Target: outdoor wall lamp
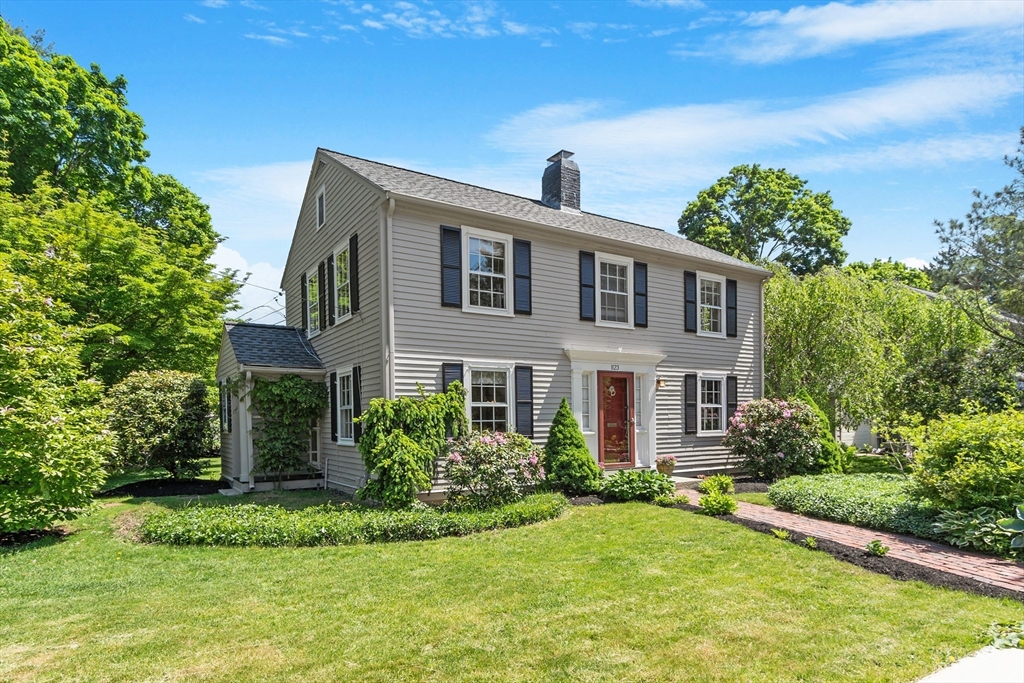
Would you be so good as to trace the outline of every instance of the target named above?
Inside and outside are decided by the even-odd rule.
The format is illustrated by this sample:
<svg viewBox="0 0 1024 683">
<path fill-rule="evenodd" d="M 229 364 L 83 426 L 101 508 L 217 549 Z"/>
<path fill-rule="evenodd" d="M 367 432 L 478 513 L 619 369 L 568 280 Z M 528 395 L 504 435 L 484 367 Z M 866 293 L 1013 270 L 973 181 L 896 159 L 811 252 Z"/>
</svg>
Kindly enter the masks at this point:
<svg viewBox="0 0 1024 683">
<path fill-rule="evenodd" d="M 656 378 L 656 388 L 660 390 L 666 387 L 667 383 L 665 378 L 660 376 Z"/>
</svg>

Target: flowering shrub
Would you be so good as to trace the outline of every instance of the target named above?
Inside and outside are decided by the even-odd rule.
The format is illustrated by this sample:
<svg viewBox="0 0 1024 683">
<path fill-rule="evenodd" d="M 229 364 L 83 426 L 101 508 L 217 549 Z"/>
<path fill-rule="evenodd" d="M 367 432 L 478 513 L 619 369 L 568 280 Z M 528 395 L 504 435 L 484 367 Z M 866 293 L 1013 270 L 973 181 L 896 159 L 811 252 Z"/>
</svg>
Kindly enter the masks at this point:
<svg viewBox="0 0 1024 683">
<path fill-rule="evenodd" d="M 759 399 L 741 405 L 730 420 L 730 425 L 722 444 L 728 447 L 741 459 L 741 463 L 750 475 L 761 480 L 773 481 L 795 474 L 802 474 L 814 471 L 820 455 L 821 445 L 818 439 L 818 419 L 813 410 L 803 402 L 772 399 Z"/>
<path fill-rule="evenodd" d="M 516 433 L 486 432 L 472 433 L 459 439 L 450 440 L 445 470 L 449 483 L 449 503 L 453 506 L 469 506 L 479 508 L 499 506 L 520 499 L 526 490 L 543 482 L 545 475 L 540 453 L 526 437 Z"/>
<path fill-rule="evenodd" d="M 660 455 L 655 458 L 655 462 L 656 466 L 662 466 L 673 467 L 676 465 L 677 461 L 676 457 L 672 455 Z"/>
</svg>

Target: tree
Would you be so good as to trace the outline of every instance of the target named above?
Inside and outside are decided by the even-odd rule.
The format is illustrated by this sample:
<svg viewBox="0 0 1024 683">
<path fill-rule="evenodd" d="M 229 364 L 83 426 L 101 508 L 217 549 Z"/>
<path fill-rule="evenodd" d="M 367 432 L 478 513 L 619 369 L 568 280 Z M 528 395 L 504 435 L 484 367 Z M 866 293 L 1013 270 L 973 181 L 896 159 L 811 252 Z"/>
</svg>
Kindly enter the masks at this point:
<svg viewBox="0 0 1024 683">
<path fill-rule="evenodd" d="M 850 230 L 851 223 L 833 204 L 829 192 L 815 193 L 806 188 L 807 182 L 783 169 L 762 168 L 758 164 L 737 166 L 686 206 L 678 222 L 679 232 L 686 238 L 734 256 L 756 263 L 778 262 L 797 275 L 816 272 L 829 265 L 841 266 L 847 256 L 840 241 Z"/>
<path fill-rule="evenodd" d="M 1004 161 L 1016 174 L 1009 185 L 991 195 L 984 195 L 978 190 L 974 191 L 974 201 L 965 221 L 951 219 L 946 223 L 936 222 L 937 232 L 943 248 L 934 260 L 933 274 L 937 284 L 956 287 L 964 293 L 955 300 L 973 320 L 994 335 L 1024 349 L 1024 128 L 1021 128 L 1021 145 L 1015 157 L 1006 157 Z"/>
<path fill-rule="evenodd" d="M 884 261 L 876 258 L 873 262 L 869 264 L 861 261 L 850 263 L 843 268 L 848 272 L 879 282 L 899 282 L 918 289 L 929 290 L 933 287 L 929 271 L 910 267 L 901 262 L 895 261 L 890 258 Z"/>
</svg>

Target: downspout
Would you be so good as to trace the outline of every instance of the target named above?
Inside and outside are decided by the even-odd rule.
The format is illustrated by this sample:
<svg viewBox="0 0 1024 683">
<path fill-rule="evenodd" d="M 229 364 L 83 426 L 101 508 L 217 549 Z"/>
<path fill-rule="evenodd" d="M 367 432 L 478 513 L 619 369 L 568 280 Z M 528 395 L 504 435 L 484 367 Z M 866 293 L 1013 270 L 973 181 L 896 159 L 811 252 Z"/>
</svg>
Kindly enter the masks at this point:
<svg viewBox="0 0 1024 683">
<path fill-rule="evenodd" d="M 387 192 L 388 206 L 385 224 L 385 242 L 383 246 L 386 262 L 384 302 L 386 307 L 384 313 L 386 329 L 385 384 L 385 395 L 389 398 L 395 398 L 396 394 L 395 385 L 395 367 L 394 363 L 395 343 L 394 307 L 393 290 L 393 253 L 392 246 L 393 224 L 393 216 L 396 204 L 395 199 Z"/>
<path fill-rule="evenodd" d="M 251 492 L 255 487 L 255 479 L 253 473 L 254 467 L 251 412 L 252 372 L 248 370 L 246 372 L 246 382 L 245 407 L 244 420 L 247 445 L 249 473 L 248 477 L 249 489 Z"/>
<path fill-rule="evenodd" d="M 760 357 L 759 361 L 760 377 L 760 394 L 758 398 L 764 398 L 765 394 L 765 340 L 766 336 L 764 319 L 765 299 L 764 292 L 767 278 L 763 278 L 761 282 L 759 293 L 760 315 L 759 319 L 760 333 Z"/>
</svg>

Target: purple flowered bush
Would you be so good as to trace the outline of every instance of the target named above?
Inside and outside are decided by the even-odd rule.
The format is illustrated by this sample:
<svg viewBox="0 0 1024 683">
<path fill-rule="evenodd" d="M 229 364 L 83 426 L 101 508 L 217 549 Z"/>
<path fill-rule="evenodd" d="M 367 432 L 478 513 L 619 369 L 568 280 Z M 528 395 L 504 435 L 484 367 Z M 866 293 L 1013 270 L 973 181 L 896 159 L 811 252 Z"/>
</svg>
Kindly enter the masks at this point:
<svg viewBox="0 0 1024 683">
<path fill-rule="evenodd" d="M 488 432 L 473 432 L 462 438 L 449 441 L 444 474 L 449 481 L 448 496 L 448 506 L 483 508 L 503 505 L 521 499 L 527 490 L 534 488 L 544 480 L 545 475 L 540 453 L 526 437 L 516 433 Z"/>
<path fill-rule="evenodd" d="M 729 427 L 723 444 L 731 449 L 751 476 L 760 480 L 773 481 L 795 474 L 805 474 L 813 471 L 819 458 L 821 446 L 818 440 L 818 418 L 810 406 L 798 400 L 759 399 L 739 406 L 729 423 Z"/>
</svg>

